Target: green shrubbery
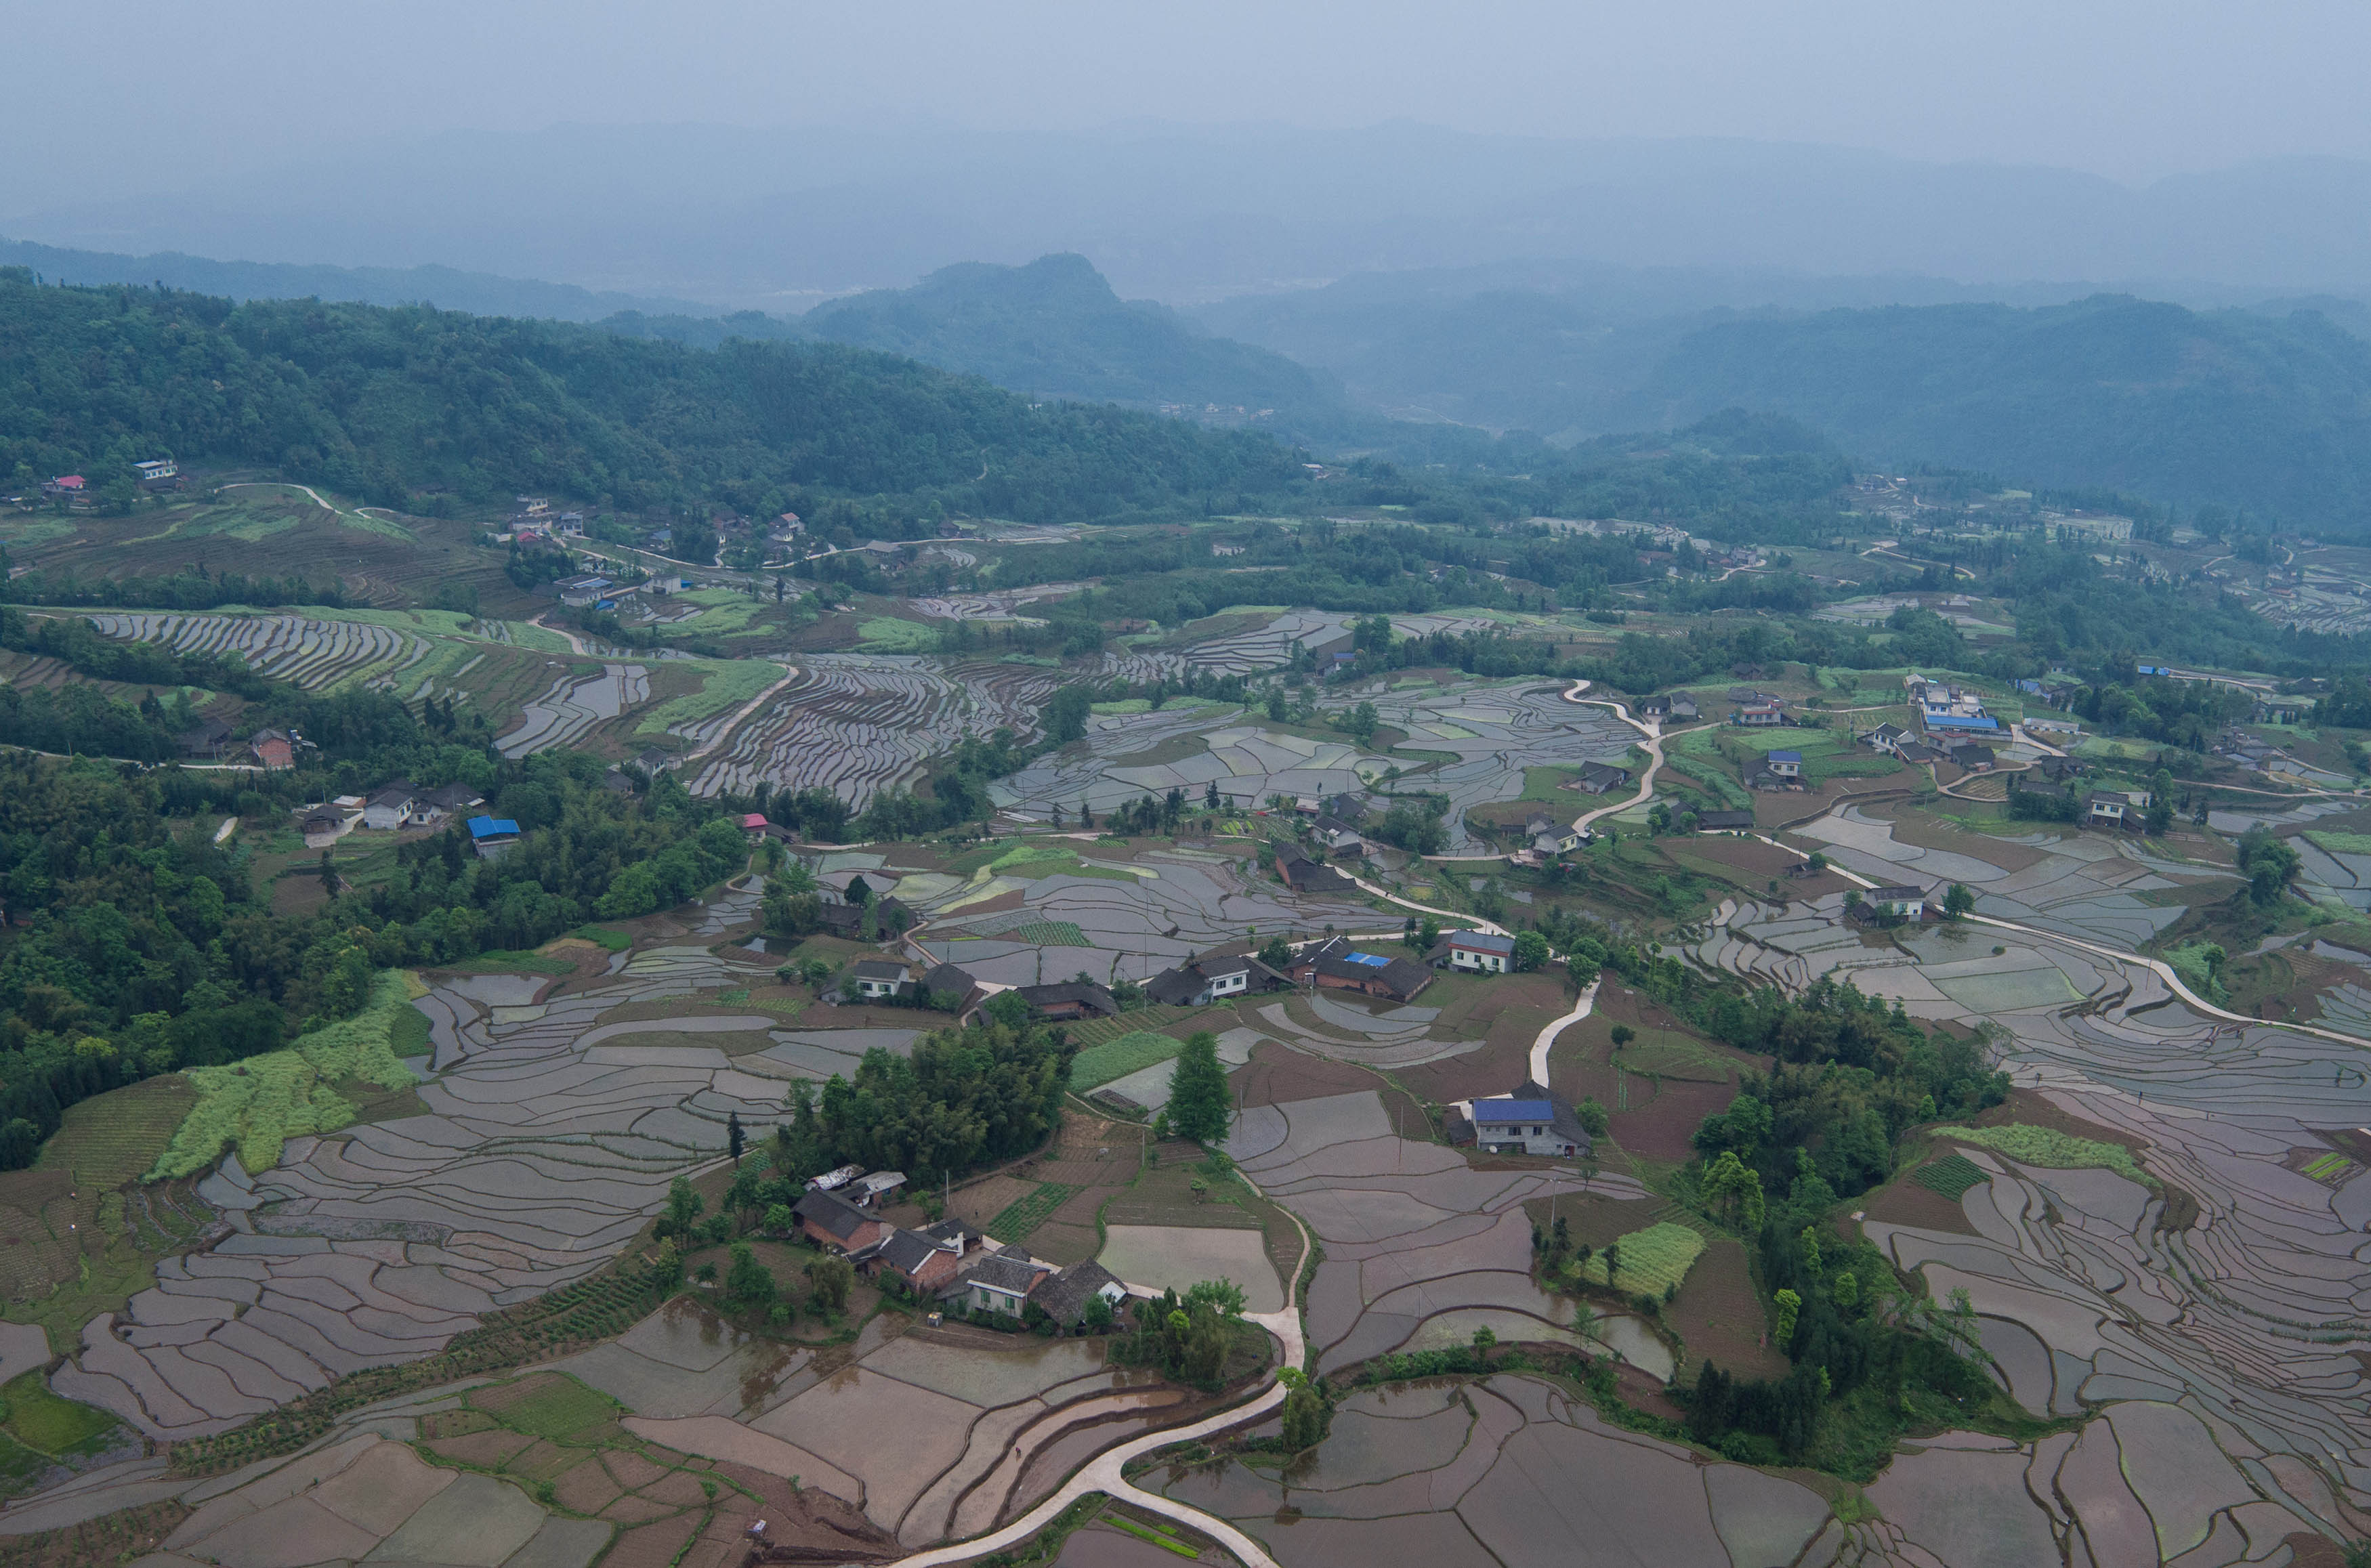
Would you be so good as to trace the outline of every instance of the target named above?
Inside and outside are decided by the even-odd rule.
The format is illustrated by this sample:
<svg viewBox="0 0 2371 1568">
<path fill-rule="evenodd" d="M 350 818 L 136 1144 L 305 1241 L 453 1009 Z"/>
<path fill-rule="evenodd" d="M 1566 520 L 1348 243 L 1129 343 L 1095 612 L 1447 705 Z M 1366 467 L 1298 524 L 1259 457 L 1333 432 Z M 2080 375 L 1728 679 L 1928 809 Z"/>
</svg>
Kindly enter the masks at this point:
<svg viewBox="0 0 2371 1568">
<path fill-rule="evenodd" d="M 404 975 L 385 971 L 373 983 L 369 1006 L 362 1012 L 301 1036 L 288 1048 L 249 1058 L 237 1065 L 194 1067 L 186 1072 L 201 1096 L 149 1176 L 151 1180 L 189 1176 L 210 1167 L 227 1147 L 236 1147 L 243 1168 L 257 1173 L 277 1165 L 286 1137 L 331 1131 L 350 1124 L 356 1111 L 330 1085 L 353 1079 L 398 1090 L 417 1081 L 397 1058 L 395 1047 L 398 1026 L 405 1014 L 417 1018 Z"/>
</svg>

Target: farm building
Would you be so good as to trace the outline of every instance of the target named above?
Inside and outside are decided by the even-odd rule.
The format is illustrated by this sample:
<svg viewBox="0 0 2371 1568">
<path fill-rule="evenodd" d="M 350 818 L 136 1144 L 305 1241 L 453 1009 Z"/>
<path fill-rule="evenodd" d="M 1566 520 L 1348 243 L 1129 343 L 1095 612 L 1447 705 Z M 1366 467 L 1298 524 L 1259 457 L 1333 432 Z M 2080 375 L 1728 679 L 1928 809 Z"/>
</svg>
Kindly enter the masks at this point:
<svg viewBox="0 0 2371 1568">
<path fill-rule="evenodd" d="M 408 824 L 413 813 L 417 797 L 414 790 L 408 780 L 397 779 L 371 794 L 367 799 L 363 819 L 365 826 L 381 831 L 399 829 Z"/>
<path fill-rule="evenodd" d="M 866 1252 L 885 1239 L 892 1228 L 874 1215 L 867 1213 L 834 1192 L 821 1191 L 806 1193 L 792 1208 L 803 1234 L 824 1249 L 852 1254 Z"/>
<path fill-rule="evenodd" d="M 469 819 L 467 824 L 475 851 L 480 859 L 498 859 L 519 842 L 520 829 L 516 820 L 480 816 Z"/>
<path fill-rule="evenodd" d="M 1143 988 L 1150 998 L 1161 1005 L 1203 1007 L 1223 997 L 1275 989 L 1290 982 L 1256 958 L 1248 954 L 1213 955 L 1190 961 L 1147 980 Z"/>
<path fill-rule="evenodd" d="M 1870 888 L 1855 907 L 1861 912 L 1861 918 L 1887 917 L 1918 920 L 1925 918 L 1926 890 L 1914 884 L 1898 884 Z"/>
<path fill-rule="evenodd" d="M 1033 1296 L 1035 1304 L 1050 1317 L 1059 1330 L 1075 1330 L 1085 1321 L 1090 1302 L 1100 1299 L 1116 1313 L 1128 1294 L 1125 1285 L 1102 1265 L 1090 1260 L 1062 1268 L 1039 1286 Z"/>
<path fill-rule="evenodd" d="M 1775 700 L 1764 699 L 1741 705 L 1733 711 L 1731 723 L 1743 727 L 1771 727 L 1785 723 L 1784 709 Z"/>
<path fill-rule="evenodd" d="M 1953 764 L 1967 771 L 1989 771 L 1995 766 L 1996 754 L 1993 749 L 1972 743 L 1962 742 L 1949 746 L 1948 754 Z"/>
<path fill-rule="evenodd" d="M 1432 975 L 1425 966 L 1406 958 L 1389 958 L 1356 951 L 1345 951 L 1338 956 L 1321 957 L 1312 968 L 1314 983 L 1320 987 L 1353 991 L 1402 1003 L 1411 1001 L 1429 985 Z"/>
<path fill-rule="evenodd" d="M 1076 981 L 1019 987 L 1018 993 L 1030 1007 L 1033 1016 L 1049 1020 L 1061 1021 L 1095 1017 L 1112 1017 L 1119 1011 L 1117 1003 L 1106 987 L 1092 982 Z"/>
<path fill-rule="evenodd" d="M 1289 886 L 1300 893 L 1332 893 L 1350 891 L 1356 886 L 1352 880 L 1296 845 L 1286 844 L 1278 848 L 1275 862 L 1278 871 Z"/>
<path fill-rule="evenodd" d="M 2088 797 L 2085 807 L 2085 820 L 2088 824 L 2121 828 L 2127 824 L 2130 804 L 2129 799 L 2123 794 L 2099 792 Z"/>
<path fill-rule="evenodd" d="M 1697 830 L 1701 832 L 1734 832 L 1750 831 L 1755 824 L 1753 813 L 1746 811 L 1723 810 L 1699 813 L 1696 818 Z"/>
<path fill-rule="evenodd" d="M 988 1257 L 959 1277 L 954 1289 L 942 1296 L 975 1310 L 1021 1317 L 1033 1293 L 1045 1285 L 1055 1272 L 1055 1265 L 1035 1260 L 1028 1252 L 1015 1245 Z"/>
<path fill-rule="evenodd" d="M 1588 794 L 1600 795 L 1625 786 L 1630 782 L 1631 776 L 1628 769 L 1597 762 L 1590 762 L 1583 766 L 1574 787 Z"/>
<path fill-rule="evenodd" d="M 869 959 L 860 961 L 851 967 L 849 986 L 857 996 L 867 998 L 892 997 L 901 995 L 910 979 L 904 964 L 886 960 Z"/>
<path fill-rule="evenodd" d="M 230 743 L 230 726 L 220 719 L 202 719 L 197 724 L 175 737 L 177 748 L 183 758 L 218 760 Z"/>
<path fill-rule="evenodd" d="M 980 987 L 976 978 L 967 971 L 953 963 L 942 963 L 926 971 L 919 983 L 920 990 L 935 1003 L 951 997 L 954 1009 L 958 1014 L 968 1011 L 979 998 Z"/>
<path fill-rule="evenodd" d="M 1884 753 L 1894 753 L 1908 736 L 1908 732 L 1890 722 L 1879 726 L 1864 738 L 1872 749 Z"/>
<path fill-rule="evenodd" d="M 1441 962 L 1452 968 L 1473 973 L 1503 974 L 1511 969 L 1514 942 L 1509 937 L 1461 929 L 1449 934 L 1439 951 L 1442 953 Z"/>
<path fill-rule="evenodd" d="M 1472 1101 L 1469 1117 L 1477 1146 L 1486 1153 L 1539 1155 L 1550 1158 L 1574 1158 L 1587 1151 L 1591 1145 L 1589 1136 L 1567 1113 L 1560 1116 L 1558 1107 L 1548 1098 L 1499 1098 Z"/>
</svg>

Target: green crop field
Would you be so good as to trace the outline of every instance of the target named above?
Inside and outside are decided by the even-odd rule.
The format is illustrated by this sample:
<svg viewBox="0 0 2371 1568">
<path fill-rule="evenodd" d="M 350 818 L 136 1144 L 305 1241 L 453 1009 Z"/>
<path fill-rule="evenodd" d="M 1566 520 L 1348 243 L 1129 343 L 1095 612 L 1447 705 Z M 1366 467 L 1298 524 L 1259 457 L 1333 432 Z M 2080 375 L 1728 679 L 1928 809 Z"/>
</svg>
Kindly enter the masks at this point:
<svg viewBox="0 0 2371 1568">
<path fill-rule="evenodd" d="M 1042 1182 L 1033 1192 L 1005 1207 L 984 1228 L 990 1237 L 1009 1246 L 1024 1239 L 1080 1189 L 1056 1182 Z"/>
<path fill-rule="evenodd" d="M 1706 1244 L 1703 1237 L 1687 1227 L 1666 1221 L 1618 1238 L 1617 1274 L 1609 1282 L 1605 1266 L 1605 1250 L 1595 1251 L 1586 1265 L 1570 1264 L 1583 1278 L 1629 1291 L 1659 1295 L 1680 1285 Z"/>
<path fill-rule="evenodd" d="M 785 677 L 784 666 L 760 660 L 701 661 L 674 664 L 668 668 L 695 670 L 704 678 L 700 690 L 662 702 L 643 714 L 636 729 L 637 735 L 663 734 L 670 725 L 706 718 L 741 707 Z"/>
<path fill-rule="evenodd" d="M 870 651 L 900 653 L 919 653 L 935 651 L 939 645 L 939 633 L 931 628 L 917 622 L 886 617 L 873 617 L 862 620 L 858 628 L 861 646 Z"/>
<path fill-rule="evenodd" d="M 61 1398 L 47 1388 L 45 1369 L 34 1369 L 20 1375 L 0 1389 L 0 1401 L 5 1401 L 6 1432 L 28 1447 L 52 1458 L 98 1451 L 103 1438 L 119 1425 L 114 1416 L 90 1406 Z"/>
<path fill-rule="evenodd" d="M 1970 1188 L 1983 1183 L 1989 1179 L 1984 1170 L 1963 1156 L 1953 1154 L 1920 1168 L 1911 1178 L 1915 1183 L 1955 1202 Z"/>
<path fill-rule="evenodd" d="M 1017 940 L 1041 947 L 1089 947 L 1093 945 L 1076 923 L 1065 921 L 1042 921 L 1013 928 L 1012 934 Z"/>
<path fill-rule="evenodd" d="M 549 1376 L 537 1382 L 523 1397 L 506 1397 L 511 1389 L 493 1390 L 471 1401 L 510 1430 L 556 1441 L 616 1418 L 624 1408 L 608 1396 L 564 1376 Z"/>
<path fill-rule="evenodd" d="M 2123 1147 L 2078 1137 L 2053 1129 L 2021 1124 L 1989 1127 L 1947 1126 L 1936 1129 L 1937 1135 L 1989 1148 L 2022 1164 L 2058 1169 L 2105 1168 L 2147 1186 L 2156 1185 Z"/>
<path fill-rule="evenodd" d="M 42 1147 L 35 1169 L 69 1171 L 77 1183 L 104 1189 L 118 1187 L 138 1179 L 157 1161 L 199 1096 L 197 1087 L 179 1073 L 145 1080 L 83 1101 L 66 1111 L 60 1131 Z"/>
<path fill-rule="evenodd" d="M 1139 1030 L 1081 1050 L 1071 1064 L 1071 1086 L 1076 1091 L 1084 1092 L 1174 1057 L 1183 1050 L 1183 1042 L 1172 1036 Z"/>
<path fill-rule="evenodd" d="M 244 1168 L 258 1174 L 277 1165 L 286 1137 L 335 1130 L 353 1122 L 356 1109 L 330 1086 L 353 1079 L 386 1089 L 407 1089 L 417 1081 L 397 1058 L 395 1045 L 399 1027 L 408 1040 L 414 1026 L 399 1023 L 402 1014 L 418 1018 L 406 975 L 387 970 L 375 982 L 370 1004 L 361 1013 L 303 1035 L 288 1048 L 250 1058 L 236 1066 L 196 1067 L 186 1074 L 198 1097 L 147 1174 L 153 1180 L 190 1176 L 209 1167 L 228 1148 L 236 1147 Z"/>
</svg>

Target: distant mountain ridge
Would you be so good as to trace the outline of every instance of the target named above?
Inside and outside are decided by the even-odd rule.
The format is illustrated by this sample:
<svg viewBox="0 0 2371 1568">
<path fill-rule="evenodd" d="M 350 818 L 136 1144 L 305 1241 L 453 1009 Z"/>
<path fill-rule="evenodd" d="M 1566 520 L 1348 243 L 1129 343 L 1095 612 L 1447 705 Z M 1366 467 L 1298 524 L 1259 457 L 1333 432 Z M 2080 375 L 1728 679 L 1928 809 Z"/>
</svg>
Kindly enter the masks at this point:
<svg viewBox="0 0 2371 1568">
<path fill-rule="evenodd" d="M 1211 334 L 1162 305 L 1121 300 L 1090 261 L 1076 254 L 1054 254 L 1016 268 L 970 262 L 942 269 L 909 289 L 873 291 L 822 305 L 800 319 L 802 329 L 817 338 L 905 356 L 984 377 L 1011 389 L 1049 397 L 1154 409 L 1166 405 L 1275 410 L 1278 425 L 1341 427 L 1350 413 L 1338 382 L 1274 352 Z"/>
<path fill-rule="evenodd" d="M 306 298 L 383 306 L 427 303 L 472 314 L 537 317 L 584 323 L 626 311 L 711 314 L 709 307 L 679 300 L 588 290 L 573 284 L 512 278 L 431 264 L 399 269 L 212 259 L 171 251 L 141 256 L 64 248 L 0 237 L 0 266 L 23 266 L 52 283 L 148 285 L 152 283 L 241 301 Z"/>
</svg>

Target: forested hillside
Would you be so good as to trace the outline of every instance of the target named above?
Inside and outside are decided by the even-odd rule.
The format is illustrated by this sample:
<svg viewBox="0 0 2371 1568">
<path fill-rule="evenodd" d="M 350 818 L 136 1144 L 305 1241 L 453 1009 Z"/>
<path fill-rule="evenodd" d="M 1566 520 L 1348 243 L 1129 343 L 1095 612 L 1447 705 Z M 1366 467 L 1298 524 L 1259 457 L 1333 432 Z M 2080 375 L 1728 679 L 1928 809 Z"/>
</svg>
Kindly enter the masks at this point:
<svg viewBox="0 0 2371 1568">
<path fill-rule="evenodd" d="M 710 352 L 558 323 L 309 301 L 248 304 L 145 288 L 43 288 L 18 268 L 0 271 L 0 474 L 19 484 L 74 470 L 104 481 L 146 455 L 265 467 L 390 505 L 434 511 L 438 492 L 477 502 L 535 487 L 627 508 L 676 502 L 725 502 L 758 514 L 781 510 L 801 490 L 902 497 L 908 504 L 1047 521 L 1282 494 L 1302 481 L 1294 455 L 1261 434 L 1209 432 L 1146 414 L 1025 399 L 927 366 L 840 345 L 734 341 Z"/>
<path fill-rule="evenodd" d="M 1616 414 L 1624 428 L 1680 423 L 1731 404 L 1786 413 L 1816 426 L 1852 453 L 1891 463 L 1933 462 L 2012 474 L 2045 485 L 2112 487 L 2169 502 L 2254 507 L 2304 529 L 2371 527 L 2371 345 L 2309 312 L 2276 318 L 2237 310 L 2197 314 L 2176 306 L 2108 295 L 2038 311 L 1984 305 L 1827 312 L 1804 317 L 1724 322 L 1681 340 Z"/>
</svg>

